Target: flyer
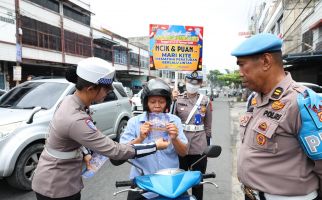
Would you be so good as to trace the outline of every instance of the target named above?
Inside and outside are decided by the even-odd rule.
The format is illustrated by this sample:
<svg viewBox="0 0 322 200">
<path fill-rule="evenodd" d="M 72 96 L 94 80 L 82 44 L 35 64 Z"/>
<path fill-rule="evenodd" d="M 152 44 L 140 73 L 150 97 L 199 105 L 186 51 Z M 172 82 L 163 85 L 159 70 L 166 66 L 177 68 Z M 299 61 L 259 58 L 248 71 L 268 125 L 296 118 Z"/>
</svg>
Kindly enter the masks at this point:
<svg viewBox="0 0 322 200">
<path fill-rule="evenodd" d="M 149 136 L 149 139 L 154 140 L 161 138 L 168 140 L 168 135 L 166 127 L 166 124 L 170 122 L 169 117 L 166 113 L 149 113 L 149 120 L 151 123 L 152 124 L 151 129 Z"/>
<path fill-rule="evenodd" d="M 108 158 L 108 157 L 102 155 L 95 152 L 92 155 L 92 159 L 90 160 L 90 164 L 91 168 L 89 169 L 86 168 L 86 164 L 84 163 L 83 162 L 82 177 L 86 179 L 89 178 L 93 177 L 97 171 L 101 168 Z"/>
</svg>

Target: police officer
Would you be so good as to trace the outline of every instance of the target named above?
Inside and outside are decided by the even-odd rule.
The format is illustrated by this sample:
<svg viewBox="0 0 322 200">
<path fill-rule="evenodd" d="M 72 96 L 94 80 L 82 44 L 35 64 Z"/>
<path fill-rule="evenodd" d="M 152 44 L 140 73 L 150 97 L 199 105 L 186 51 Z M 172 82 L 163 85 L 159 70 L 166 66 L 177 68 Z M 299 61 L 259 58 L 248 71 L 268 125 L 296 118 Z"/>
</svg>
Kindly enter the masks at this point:
<svg viewBox="0 0 322 200">
<path fill-rule="evenodd" d="M 95 126 L 90 115 L 86 112 L 92 102 L 101 102 L 112 89 L 112 83 L 114 79 L 115 69 L 111 64 L 99 58 L 92 57 L 83 60 L 78 63 L 77 69 L 66 74 L 66 79 L 76 84 L 76 92 L 72 95 L 66 97 L 60 104 L 57 109 L 49 126 L 49 132 L 44 149 L 40 157 L 32 182 L 32 188 L 36 193 L 37 200 L 48 199 L 64 199 L 79 200 L 81 195 L 80 192 L 83 187 L 81 175 L 82 171 L 82 163 L 83 157 L 79 150 L 82 145 L 96 152 L 114 159 L 125 159 L 147 155 L 153 153 L 158 149 L 163 149 L 167 147 L 168 143 L 162 140 L 142 146 L 119 144 L 113 141 L 101 133 Z M 143 147 L 144 151 L 140 151 Z"/>
<path fill-rule="evenodd" d="M 174 90 L 173 92 L 173 96 L 176 100 L 176 104 L 174 112 L 181 120 L 183 124 L 185 134 L 188 140 L 188 155 L 180 157 L 180 169 L 188 170 L 190 166 L 200 158 L 202 157 L 205 148 L 210 144 L 211 132 L 212 114 L 211 107 L 209 103 L 210 102 L 208 97 L 198 93 L 202 83 L 202 76 L 199 75 L 197 71 L 195 71 L 185 77 L 186 92 L 178 96 L 178 91 Z M 203 186 L 192 187 L 192 193 L 198 200 L 202 200 L 203 196 Z M 207 163 L 207 159 L 203 159 L 203 160 L 194 166 L 192 170 L 198 170 L 205 174 Z"/>
<path fill-rule="evenodd" d="M 251 104 L 246 113 L 240 119 L 240 128 L 241 144 L 239 152 L 237 168 L 239 180 L 241 181 L 243 190 L 245 194 L 245 199 L 276 200 L 280 199 L 287 200 L 306 200 L 319 199 L 318 195 L 322 190 L 322 160 L 314 161 L 308 158 L 301 146 L 298 138 L 300 129 L 302 125 L 297 100 L 297 96 L 302 94 L 305 89 L 292 80 L 291 74 L 284 71 L 281 50 L 282 44 L 282 40 L 271 34 L 264 33 L 256 35 L 248 39 L 239 45 L 231 54 L 237 57 L 237 63 L 239 67 L 243 86 L 257 92 L 251 100 Z"/>
</svg>

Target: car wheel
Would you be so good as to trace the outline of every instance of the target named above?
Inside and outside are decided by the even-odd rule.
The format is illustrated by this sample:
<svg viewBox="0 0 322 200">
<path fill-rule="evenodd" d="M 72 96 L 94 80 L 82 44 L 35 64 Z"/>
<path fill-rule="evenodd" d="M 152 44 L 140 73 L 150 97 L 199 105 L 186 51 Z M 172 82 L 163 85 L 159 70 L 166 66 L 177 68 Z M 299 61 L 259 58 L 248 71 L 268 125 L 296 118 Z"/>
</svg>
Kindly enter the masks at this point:
<svg viewBox="0 0 322 200">
<path fill-rule="evenodd" d="M 117 131 L 117 135 L 116 136 L 115 141 L 119 142 L 121 135 L 124 131 L 127 125 L 127 120 L 124 120 L 124 119 L 120 121 Z"/>
<path fill-rule="evenodd" d="M 31 190 L 31 181 L 38 163 L 41 152 L 43 151 L 44 145 L 40 143 L 39 143 L 32 145 L 25 149 L 19 157 L 15 166 L 15 168 L 11 176 L 7 178 L 6 179 L 9 184 L 13 187 L 24 190 Z"/>
</svg>

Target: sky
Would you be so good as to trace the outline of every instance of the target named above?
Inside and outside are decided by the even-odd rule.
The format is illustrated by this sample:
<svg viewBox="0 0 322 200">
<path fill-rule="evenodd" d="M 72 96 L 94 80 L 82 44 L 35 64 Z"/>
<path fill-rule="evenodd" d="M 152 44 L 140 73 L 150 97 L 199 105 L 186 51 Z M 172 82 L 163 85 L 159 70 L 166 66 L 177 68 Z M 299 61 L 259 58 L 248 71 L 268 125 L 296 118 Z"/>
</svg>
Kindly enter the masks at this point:
<svg viewBox="0 0 322 200">
<path fill-rule="evenodd" d="M 149 32 L 149 24 L 187 25 L 192 26 L 203 26 L 204 30 L 203 41 L 203 65 L 207 67 L 207 71 L 217 69 L 223 72 L 227 69 L 231 70 L 238 69 L 236 62 L 236 58 L 230 55 L 231 51 L 241 43 L 245 38 L 237 34 L 240 32 L 244 32 L 248 31 L 248 23 L 256 0 L 231 0 L 227 1 L 211 0 L 162 0 L 158 1 L 152 0 L 90 0 L 91 9 L 94 14 L 92 22 L 111 31 L 124 37 L 129 37 L 148 36 Z"/>
</svg>

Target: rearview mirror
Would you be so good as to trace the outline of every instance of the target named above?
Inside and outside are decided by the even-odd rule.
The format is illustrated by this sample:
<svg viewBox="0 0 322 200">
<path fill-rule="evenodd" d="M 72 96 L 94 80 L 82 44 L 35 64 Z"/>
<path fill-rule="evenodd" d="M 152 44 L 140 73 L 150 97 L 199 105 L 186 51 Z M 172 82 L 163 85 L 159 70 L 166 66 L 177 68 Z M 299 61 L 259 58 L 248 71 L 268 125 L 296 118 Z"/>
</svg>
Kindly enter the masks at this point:
<svg viewBox="0 0 322 200">
<path fill-rule="evenodd" d="M 221 146 L 215 145 L 211 145 L 209 146 L 205 149 L 204 154 L 208 157 L 213 158 L 218 157 L 221 153 L 222 149 Z"/>
</svg>

